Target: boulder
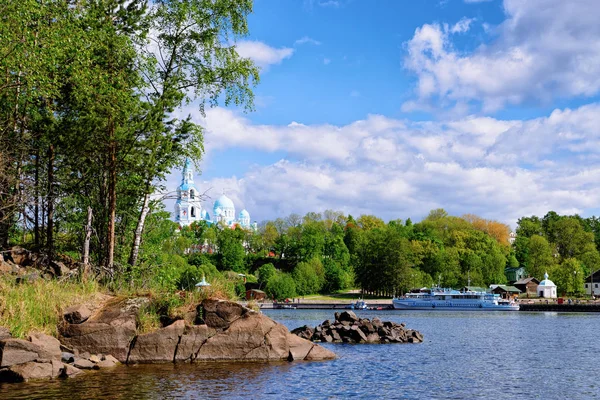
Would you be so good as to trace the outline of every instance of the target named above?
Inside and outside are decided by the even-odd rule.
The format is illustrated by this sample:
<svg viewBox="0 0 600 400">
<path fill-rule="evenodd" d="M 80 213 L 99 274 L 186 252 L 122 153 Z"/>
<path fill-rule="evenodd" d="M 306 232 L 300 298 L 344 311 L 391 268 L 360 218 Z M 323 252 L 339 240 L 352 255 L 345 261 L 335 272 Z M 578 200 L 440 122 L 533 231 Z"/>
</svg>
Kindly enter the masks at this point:
<svg viewBox="0 0 600 400">
<path fill-rule="evenodd" d="M 96 364 L 87 359 L 83 358 L 79 358 L 74 360 L 73 366 L 77 368 L 82 370 L 91 369 L 97 369 Z"/>
<path fill-rule="evenodd" d="M 29 337 L 29 341 L 34 344 L 38 346 L 50 355 L 52 359 L 60 360 L 62 353 L 60 346 L 60 342 L 55 338 L 51 336 L 41 333 L 32 333 Z"/>
<path fill-rule="evenodd" d="M 101 357 L 97 355 L 92 355 L 89 357 L 89 361 L 93 362 L 94 363 L 99 363 L 101 361 Z"/>
<path fill-rule="evenodd" d="M 336 320 L 342 323 L 345 321 L 352 323 L 359 321 L 359 319 L 353 311 L 343 311 Z"/>
<path fill-rule="evenodd" d="M 237 303 L 227 301 L 208 299 L 202 302 L 198 309 L 198 315 L 201 315 L 204 323 L 211 328 L 220 329 L 227 329 L 231 323 L 238 319 L 249 310 Z"/>
<path fill-rule="evenodd" d="M 116 363 L 114 364 L 119 364 L 119 362 L 116 358 L 111 355 L 103 355 L 102 357 L 102 361 L 110 361 Z"/>
<path fill-rule="evenodd" d="M 315 344 L 303 360 L 308 361 L 318 361 L 334 359 L 335 358 L 335 354 L 329 350 L 323 347 Z"/>
<path fill-rule="evenodd" d="M 310 327 L 306 325 L 305 326 L 297 328 L 291 331 L 291 333 L 300 337 L 307 340 L 311 340 L 315 332 L 321 332 L 322 330 L 321 326 L 317 326 L 314 330 Z"/>
<path fill-rule="evenodd" d="M 83 371 L 71 365 L 65 364 L 64 364 L 60 374 L 59 376 L 62 377 L 73 377 L 82 373 L 83 373 Z"/>
<path fill-rule="evenodd" d="M 184 332 L 185 324 L 184 320 L 179 320 L 169 326 L 147 334 L 139 335 L 132 344 L 127 361 L 127 363 L 158 363 L 171 362 L 175 361 L 176 351 L 177 347 Z"/>
<path fill-rule="evenodd" d="M 71 270 L 62 262 L 58 261 L 53 261 L 49 264 L 53 274 L 58 277 L 62 276 L 66 276 L 70 274 Z"/>
<path fill-rule="evenodd" d="M 377 328 L 383 327 L 383 324 L 381 320 L 377 317 L 376 317 L 371 320 L 371 323 L 374 328 L 375 329 L 379 329 Z"/>
<path fill-rule="evenodd" d="M 85 322 L 91 315 L 90 311 L 85 305 L 76 305 L 65 309 L 63 313 L 63 317 L 68 323 L 73 324 L 79 324 Z"/>
<path fill-rule="evenodd" d="M 73 324 L 64 324 L 59 326 L 60 339 L 63 344 L 69 347 L 93 354 L 111 354 L 121 362 L 126 362 L 131 342 L 136 334 L 136 318 L 137 312 L 144 301 L 137 299 L 129 299 L 129 300 L 112 303 L 107 305 L 83 323 Z"/>
<path fill-rule="evenodd" d="M 16 247 L 11 248 L 9 254 L 9 260 L 18 265 L 23 266 L 29 266 L 31 262 L 30 252 L 23 248 L 18 246 L 14 246 Z"/>
<path fill-rule="evenodd" d="M 0 274 L 9 274 L 13 272 L 13 265 L 9 264 L 9 262 L 4 261 L 4 260 L 1 254 L 0 255 Z"/>
<path fill-rule="evenodd" d="M 275 361 L 304 359 L 310 350 L 316 345 L 289 332 L 286 327 L 263 315 L 244 308 L 239 314 L 239 317 L 231 322 L 228 328 L 223 330 L 212 327 L 208 324 L 211 318 L 207 319 L 207 327 L 215 329 L 216 333 L 206 339 L 197 352 L 196 360 L 203 361 L 229 360 L 234 361 Z M 323 359 L 334 359 L 336 355 L 327 350 L 319 353 Z"/>
<path fill-rule="evenodd" d="M 61 355 L 61 361 L 65 363 L 70 363 L 74 362 L 75 358 L 75 354 L 67 352 L 62 352 Z"/>
<path fill-rule="evenodd" d="M 0 370 L 0 382 L 22 382 L 34 379 L 48 379 L 56 377 L 59 375 L 60 370 L 55 367 L 52 362 L 45 362 L 41 363 L 35 362 L 28 362 L 20 364 L 14 365 L 9 368 Z"/>
<path fill-rule="evenodd" d="M 303 339 L 296 336 L 289 339 L 289 361 L 300 360 L 304 360 L 309 353 L 313 349 L 314 344 L 308 341 Z"/>
<path fill-rule="evenodd" d="M 6 339 L 1 341 L 0 342 L 0 368 L 5 367 L 9 367 L 14 365 L 21 364 L 38 360 L 39 361 L 45 361 L 49 362 L 53 357 L 37 345 L 28 341 L 17 339 Z"/>
<path fill-rule="evenodd" d="M 8 328 L 0 326 L 0 340 L 8 339 L 12 338 L 12 336 Z"/>
<path fill-rule="evenodd" d="M 378 343 L 380 342 L 380 338 L 378 334 L 375 332 L 373 333 L 369 333 L 367 336 L 367 343 Z"/>
</svg>

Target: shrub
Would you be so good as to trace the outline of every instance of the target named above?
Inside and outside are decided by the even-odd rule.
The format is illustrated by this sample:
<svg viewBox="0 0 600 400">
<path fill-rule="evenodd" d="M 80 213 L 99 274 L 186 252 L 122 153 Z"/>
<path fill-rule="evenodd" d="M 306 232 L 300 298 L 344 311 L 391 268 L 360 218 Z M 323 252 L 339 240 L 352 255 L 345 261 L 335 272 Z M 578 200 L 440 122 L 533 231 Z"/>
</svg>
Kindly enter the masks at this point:
<svg viewBox="0 0 600 400">
<path fill-rule="evenodd" d="M 275 275 L 277 271 L 272 263 L 262 265 L 257 271 L 258 277 L 258 282 L 262 284 L 262 285 L 266 285 L 268 283 L 269 279 Z"/>
<path fill-rule="evenodd" d="M 278 272 L 268 281 L 266 288 L 266 292 L 268 296 L 277 300 L 283 300 L 287 298 L 291 298 L 296 296 L 296 285 L 293 278 L 290 274 Z"/>
</svg>

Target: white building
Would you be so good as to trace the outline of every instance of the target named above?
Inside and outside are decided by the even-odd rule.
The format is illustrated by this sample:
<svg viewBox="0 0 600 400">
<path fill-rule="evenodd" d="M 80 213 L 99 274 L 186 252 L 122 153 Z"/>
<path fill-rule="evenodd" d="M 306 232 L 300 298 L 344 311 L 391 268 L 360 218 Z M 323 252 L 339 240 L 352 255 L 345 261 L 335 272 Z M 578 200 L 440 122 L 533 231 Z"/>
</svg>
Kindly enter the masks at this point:
<svg viewBox="0 0 600 400">
<path fill-rule="evenodd" d="M 192 163 L 187 159 L 182 174 L 182 181 L 177 190 L 177 200 L 175 204 L 175 221 L 182 226 L 187 226 L 197 221 L 204 221 L 210 224 L 224 223 L 226 225 L 233 228 L 237 225 L 247 229 L 257 229 L 257 222 L 251 223 L 250 215 L 246 209 L 242 210 L 236 218 L 236 213 L 235 206 L 232 200 L 223 194 L 214 202 L 212 219 L 207 209 L 202 208 L 199 192 L 194 185 Z"/>
<path fill-rule="evenodd" d="M 557 298 L 557 287 L 552 281 L 548 279 L 547 271 L 544 275 L 544 280 L 540 282 L 537 288 L 537 292 L 539 297 L 546 298 Z"/>
<path fill-rule="evenodd" d="M 589 295 L 600 296 L 600 270 L 598 270 L 586 278 L 585 283 L 585 293 Z"/>
</svg>

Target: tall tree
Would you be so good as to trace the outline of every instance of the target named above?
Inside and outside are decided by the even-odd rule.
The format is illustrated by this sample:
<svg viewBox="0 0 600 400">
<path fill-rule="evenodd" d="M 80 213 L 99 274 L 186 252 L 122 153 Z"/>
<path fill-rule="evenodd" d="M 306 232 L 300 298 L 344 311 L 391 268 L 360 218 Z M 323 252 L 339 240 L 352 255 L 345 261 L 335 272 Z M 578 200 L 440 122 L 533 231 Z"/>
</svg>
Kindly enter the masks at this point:
<svg viewBox="0 0 600 400">
<path fill-rule="evenodd" d="M 150 34 L 146 43 L 143 61 L 139 63 L 146 81 L 145 99 L 147 112 L 137 145 L 143 157 L 138 159 L 139 172 L 142 177 L 143 198 L 128 263 L 135 266 L 145 218 L 148 212 L 149 198 L 155 189 L 153 182 L 161 180 L 174 166 L 183 164 L 185 158 L 199 161 L 203 152 L 202 130 L 199 125 L 193 123 L 190 115 L 181 119 L 175 117 L 173 112 L 185 102 L 198 99 L 199 112 L 203 114 L 205 102 L 215 106 L 222 95 L 225 105 L 234 104 L 251 110 L 253 106 L 253 93 L 250 87 L 259 81 L 258 69 L 250 60 L 240 57 L 235 49 L 235 39 L 248 33 L 247 16 L 252 10 L 252 0 L 188 0 L 176 1 L 160 0 L 154 2 L 147 17 L 150 28 Z"/>
</svg>

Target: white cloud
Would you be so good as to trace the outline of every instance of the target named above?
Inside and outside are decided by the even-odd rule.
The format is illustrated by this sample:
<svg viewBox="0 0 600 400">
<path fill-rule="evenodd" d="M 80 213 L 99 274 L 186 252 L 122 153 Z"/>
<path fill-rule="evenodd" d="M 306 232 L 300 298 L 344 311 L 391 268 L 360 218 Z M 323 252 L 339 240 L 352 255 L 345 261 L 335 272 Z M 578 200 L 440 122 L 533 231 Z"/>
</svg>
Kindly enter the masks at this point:
<svg viewBox="0 0 600 400">
<path fill-rule="evenodd" d="M 241 41 L 236 44 L 236 49 L 239 55 L 243 57 L 252 59 L 259 67 L 265 69 L 274 64 L 280 64 L 283 60 L 291 57 L 294 53 L 294 49 L 285 47 L 279 48 L 274 48 L 260 41 Z"/>
<path fill-rule="evenodd" d="M 284 152 L 287 157 L 270 165 L 255 165 L 239 177 L 224 177 L 203 183 L 201 189 L 213 187 L 212 195 L 217 196 L 224 187 L 239 207 L 245 206 L 257 220 L 297 213 L 335 208 L 351 214 L 372 213 L 387 219 L 409 217 L 416 220 L 426 215 L 431 208 L 443 207 L 456 216 L 468 212 L 513 224 L 521 215 L 543 215 L 549 210 L 584 213 L 600 204 L 600 188 L 597 184 L 600 174 L 600 104 L 593 103 L 574 109 L 558 109 L 545 117 L 522 121 L 472 116 L 441 122 L 411 122 L 375 115 L 344 125 L 290 123 L 286 125 L 257 125 L 230 110 L 219 108 L 207 110 L 206 119 L 195 119 L 205 127 L 205 139 L 209 161 L 216 162 L 211 154 L 227 148 L 241 148 L 267 152 Z M 169 184 L 174 188 L 179 177 L 175 174 Z"/>
<path fill-rule="evenodd" d="M 340 6 L 341 5 L 340 1 L 332 0 L 327 0 L 325 1 L 319 1 L 318 4 L 319 6 L 324 7 L 332 7 L 336 8 Z"/>
<path fill-rule="evenodd" d="M 316 46 L 321 45 L 321 42 L 311 38 L 307 36 L 305 36 L 300 39 L 296 40 L 295 43 L 296 45 L 307 44 L 318 45 Z"/>
<path fill-rule="evenodd" d="M 432 103 L 445 108 L 457 102 L 470 103 L 481 103 L 484 111 L 495 111 L 509 104 L 518 104 L 530 99 L 547 102 L 554 98 L 587 97 L 600 93 L 600 26 L 597 22 L 600 18 L 600 9 L 596 0 L 529 0 L 504 0 L 506 19 L 496 30 L 497 36 L 491 44 L 483 44 L 467 55 L 454 48 L 453 35 L 465 32 L 473 21 L 464 19 L 451 27 L 443 24 L 426 24 L 416 29 L 413 38 L 407 42 L 407 55 L 404 66 L 417 75 L 417 101 L 411 100 L 403 109 L 427 108 Z"/>
<path fill-rule="evenodd" d="M 464 33 L 468 31 L 472 22 L 474 21 L 474 19 L 462 18 L 462 19 L 450 28 L 450 33 Z"/>
<path fill-rule="evenodd" d="M 331 59 L 327 58 L 324 58 L 323 61 L 324 65 L 327 65 L 331 63 Z"/>
</svg>

